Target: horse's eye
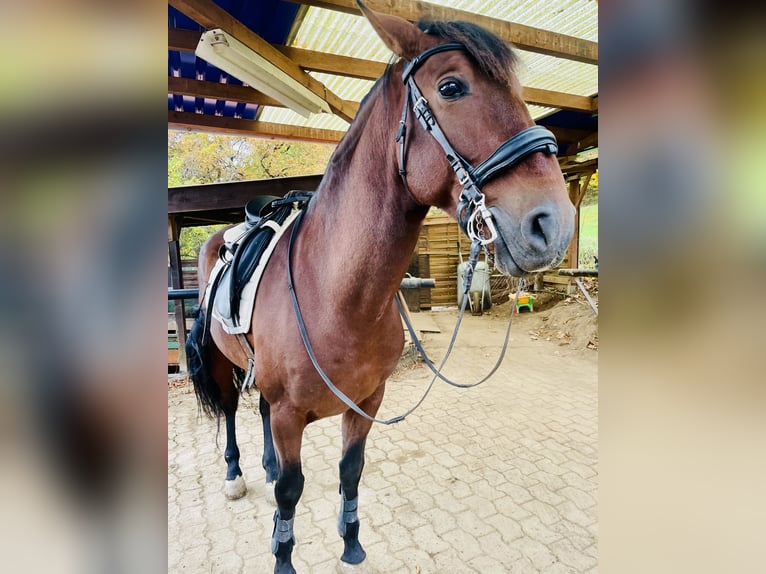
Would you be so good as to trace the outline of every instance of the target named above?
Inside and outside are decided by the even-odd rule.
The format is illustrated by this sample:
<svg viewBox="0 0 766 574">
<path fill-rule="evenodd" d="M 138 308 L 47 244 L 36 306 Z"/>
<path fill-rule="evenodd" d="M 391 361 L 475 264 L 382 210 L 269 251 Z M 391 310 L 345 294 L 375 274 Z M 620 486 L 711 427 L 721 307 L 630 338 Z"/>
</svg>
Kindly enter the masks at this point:
<svg viewBox="0 0 766 574">
<path fill-rule="evenodd" d="M 465 89 L 463 84 L 455 79 L 451 78 L 444 81 L 439 85 L 438 89 L 441 96 L 446 99 L 456 99 L 465 95 Z"/>
</svg>

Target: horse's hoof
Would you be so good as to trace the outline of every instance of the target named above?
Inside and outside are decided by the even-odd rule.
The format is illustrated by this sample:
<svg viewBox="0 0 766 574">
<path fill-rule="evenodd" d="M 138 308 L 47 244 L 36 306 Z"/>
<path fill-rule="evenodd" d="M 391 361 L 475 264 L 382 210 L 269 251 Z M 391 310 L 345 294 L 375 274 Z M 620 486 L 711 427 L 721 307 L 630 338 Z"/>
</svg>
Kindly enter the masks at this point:
<svg viewBox="0 0 766 574">
<path fill-rule="evenodd" d="M 265 482 L 265 497 L 267 502 L 276 508 L 277 504 L 275 494 L 275 485 L 276 481 Z"/>
<path fill-rule="evenodd" d="M 225 485 L 224 492 L 227 499 L 234 500 L 241 498 L 246 494 L 247 488 L 242 475 L 238 475 L 234 480 L 225 480 Z"/>
<path fill-rule="evenodd" d="M 366 559 L 366 553 L 358 542 L 350 544 L 346 542 L 344 551 L 341 557 L 341 561 L 343 564 L 354 565 L 360 565 Z"/>
</svg>

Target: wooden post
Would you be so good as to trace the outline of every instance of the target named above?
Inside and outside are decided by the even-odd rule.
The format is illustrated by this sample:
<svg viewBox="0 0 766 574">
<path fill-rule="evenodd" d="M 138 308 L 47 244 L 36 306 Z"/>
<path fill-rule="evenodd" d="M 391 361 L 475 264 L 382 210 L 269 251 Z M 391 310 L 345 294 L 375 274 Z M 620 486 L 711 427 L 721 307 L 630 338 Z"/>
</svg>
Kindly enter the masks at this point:
<svg viewBox="0 0 766 574">
<path fill-rule="evenodd" d="M 569 197 L 576 209 L 575 220 L 575 228 L 573 238 L 568 249 L 568 264 L 570 268 L 579 268 L 579 246 L 580 224 L 580 206 L 594 172 L 586 173 L 582 179 L 578 176 L 569 181 Z"/>
<path fill-rule="evenodd" d="M 181 267 L 180 248 L 179 240 L 181 227 L 180 218 L 173 216 L 168 216 L 168 246 L 171 287 L 175 289 L 183 289 L 183 279 Z M 185 354 L 185 343 L 187 335 L 186 322 L 184 312 L 184 300 L 174 301 L 175 312 L 176 332 L 179 345 L 179 370 L 183 371 L 187 371 L 187 362 Z"/>
<path fill-rule="evenodd" d="M 569 181 L 568 189 L 569 197 L 576 209 L 574 224 L 574 233 L 567 252 L 568 264 L 569 268 L 575 268 L 579 267 L 578 261 L 579 255 L 579 230 L 580 224 L 579 193 L 580 189 L 578 176 Z"/>
</svg>

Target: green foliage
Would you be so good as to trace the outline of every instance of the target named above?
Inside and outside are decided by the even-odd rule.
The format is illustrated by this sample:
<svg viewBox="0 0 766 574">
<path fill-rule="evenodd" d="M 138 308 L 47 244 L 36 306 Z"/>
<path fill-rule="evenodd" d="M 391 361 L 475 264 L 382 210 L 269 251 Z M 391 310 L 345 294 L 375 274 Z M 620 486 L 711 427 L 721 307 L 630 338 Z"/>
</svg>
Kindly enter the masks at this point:
<svg viewBox="0 0 766 574">
<path fill-rule="evenodd" d="M 234 181 L 314 174 L 323 172 L 335 146 L 327 144 L 279 141 L 245 137 L 168 131 L 168 181 L 170 186 L 229 182 Z"/>
<path fill-rule="evenodd" d="M 590 179 L 588 187 L 584 196 L 581 203 L 582 206 L 590 206 L 598 203 L 598 193 L 599 175 L 597 170 Z"/>
<path fill-rule="evenodd" d="M 210 225 L 206 226 L 186 227 L 182 228 L 179 240 L 181 259 L 197 259 L 199 255 L 200 249 L 209 236 L 225 226 L 226 225 Z"/>
<path fill-rule="evenodd" d="M 328 144 L 280 141 L 249 137 L 168 131 L 168 187 L 187 185 L 217 183 L 268 178 L 316 174 L 324 171 L 335 146 Z M 182 258 L 197 259 L 200 248 L 209 235 L 223 226 L 214 225 L 182 229 L 179 241 Z"/>
<path fill-rule="evenodd" d="M 583 268 L 594 268 L 594 256 L 598 257 L 598 203 L 580 206 L 580 229 L 579 258 L 578 267 Z"/>
</svg>

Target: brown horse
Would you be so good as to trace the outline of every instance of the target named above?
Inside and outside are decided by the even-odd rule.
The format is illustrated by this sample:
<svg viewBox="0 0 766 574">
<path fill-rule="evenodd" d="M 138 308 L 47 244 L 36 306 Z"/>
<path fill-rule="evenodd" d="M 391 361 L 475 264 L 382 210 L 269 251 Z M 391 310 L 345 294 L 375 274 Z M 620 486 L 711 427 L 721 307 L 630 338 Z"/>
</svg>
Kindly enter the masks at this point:
<svg viewBox="0 0 766 574">
<path fill-rule="evenodd" d="M 372 12 L 359 5 L 381 39 L 401 60 L 389 67 L 364 100 L 355 119 L 332 158 L 317 191 L 306 208 L 291 253 L 295 293 L 318 364 L 341 391 L 369 416 L 377 415 L 387 380 L 403 350 L 403 332 L 394 297 L 408 265 L 429 205 L 455 214 L 473 241 L 494 244 L 495 264 L 502 273 L 518 276 L 549 267 L 561 259 L 572 236 L 574 213 L 555 154 L 555 138 L 532 121 L 513 70 L 515 56 L 505 42 L 473 24 L 450 22 L 412 24 L 399 18 Z M 202 308 L 186 345 L 195 386 L 203 410 L 226 419 L 227 497 L 244 496 L 234 422 L 239 393 L 232 376 L 252 358 L 264 429 L 263 465 L 267 483 L 275 483 L 276 510 L 272 549 L 276 558 L 275 573 L 294 572 L 291 562 L 294 512 L 305 482 L 300 466 L 302 433 L 309 422 L 342 414 L 341 509 L 337 526 L 345 544 L 341 560 L 353 565 L 366 558 L 358 539 L 357 491 L 364 463 L 365 440 L 373 423 L 344 404 L 321 379 L 304 348 L 288 289 L 288 237 L 281 238 L 262 277 L 247 338 L 254 356 L 216 321 L 211 321 L 212 344 L 202 344 L 206 311 Z M 200 255 L 200 289 L 203 294 L 223 240 L 220 232 L 209 238 Z"/>
</svg>

